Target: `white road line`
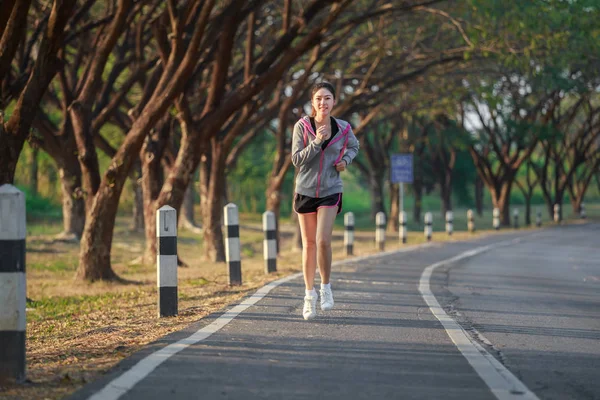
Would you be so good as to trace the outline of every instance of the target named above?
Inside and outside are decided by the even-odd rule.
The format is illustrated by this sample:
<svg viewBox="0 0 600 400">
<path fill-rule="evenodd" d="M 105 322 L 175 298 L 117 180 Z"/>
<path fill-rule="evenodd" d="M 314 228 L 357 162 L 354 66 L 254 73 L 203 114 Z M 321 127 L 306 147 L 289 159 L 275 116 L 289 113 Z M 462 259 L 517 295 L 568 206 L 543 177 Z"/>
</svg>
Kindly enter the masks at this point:
<svg viewBox="0 0 600 400">
<path fill-rule="evenodd" d="M 419 285 L 419 290 L 423 298 L 436 318 L 441 322 L 449 336 L 462 354 L 477 373 L 499 400 L 511 400 L 520 399 L 535 400 L 539 398 L 532 392 L 516 377 L 480 345 L 470 337 L 462 327 L 443 310 L 430 288 L 430 279 L 432 274 L 438 267 L 466 258 L 474 256 L 495 247 L 515 243 L 519 239 L 515 239 L 486 246 L 479 247 L 462 253 L 449 259 L 428 266 L 421 275 Z"/>
<path fill-rule="evenodd" d="M 262 299 L 272 290 L 278 286 L 291 280 L 301 277 L 303 273 L 297 273 L 269 283 L 218 318 L 213 322 L 190 336 L 167 346 L 147 356 L 121 375 L 110 382 L 101 390 L 90 396 L 88 400 L 116 400 L 126 393 L 147 376 L 161 364 L 177 353 L 194 344 L 206 339 L 224 327 L 242 312 Z M 408 246 L 398 250 L 383 252 L 372 255 L 357 257 L 338 261 L 331 264 L 334 266 L 392 254 L 401 253 L 432 246 L 434 244 L 427 244 Z"/>
<path fill-rule="evenodd" d="M 194 344 L 206 339 L 224 327 L 241 313 L 262 299 L 272 290 L 282 284 L 300 277 L 303 273 L 297 273 L 272 282 L 259 289 L 252 295 L 222 315 L 210 324 L 200 329 L 190 336 L 167 346 L 147 356 L 121 375 L 109 382 L 103 389 L 89 397 L 89 400 L 116 400 L 126 393 L 147 376 L 160 365 L 174 355 Z M 485 246 L 465 252 L 458 256 L 430 266 L 426 269 L 421 277 L 419 288 L 425 300 L 434 314 L 442 323 L 448 332 L 446 324 L 434 310 L 436 307 L 449 320 L 448 324 L 453 323 L 468 340 L 468 336 L 457 323 L 447 316 L 429 289 L 429 278 L 433 270 L 441 265 L 475 255 L 493 246 Z M 333 262 L 332 266 L 395 254 L 436 246 L 435 242 L 405 247 L 400 249 Z M 523 394 L 519 395 L 518 399 L 538 399 L 522 383 L 500 364 L 496 361 L 498 365 L 506 371 L 524 390 Z M 476 343 L 472 343 L 481 353 L 485 353 L 494 361 L 496 360 Z M 499 399 L 515 399 L 517 396 L 507 397 L 501 397 L 492 389 Z M 473 366 L 473 363 L 457 343 L 458 348 Z M 512 240 L 500 243 L 513 243 L 519 239 Z M 452 334 L 448 333 L 456 344 Z M 483 377 L 480 371 L 476 369 L 479 375 Z M 526 397 L 529 393 L 533 397 Z"/>
<path fill-rule="evenodd" d="M 344 279 L 335 279 L 335 282 L 346 283 L 357 284 L 361 284 L 382 285 L 387 285 L 402 286 L 405 284 L 402 282 L 397 282 L 375 281 L 354 280 Z"/>
<path fill-rule="evenodd" d="M 132 388 L 140 381 L 146 377 L 161 364 L 174 355 L 188 347 L 209 337 L 231 322 L 235 317 L 248 308 L 255 304 L 276 287 L 284 283 L 302 276 L 302 273 L 297 273 L 272 282 L 259 289 L 252 295 L 244 300 L 239 304 L 226 312 L 210 324 L 202 328 L 190 336 L 167 346 L 149 355 L 140 361 L 130 369 L 110 382 L 100 391 L 91 396 L 89 400 L 116 400 Z"/>
</svg>

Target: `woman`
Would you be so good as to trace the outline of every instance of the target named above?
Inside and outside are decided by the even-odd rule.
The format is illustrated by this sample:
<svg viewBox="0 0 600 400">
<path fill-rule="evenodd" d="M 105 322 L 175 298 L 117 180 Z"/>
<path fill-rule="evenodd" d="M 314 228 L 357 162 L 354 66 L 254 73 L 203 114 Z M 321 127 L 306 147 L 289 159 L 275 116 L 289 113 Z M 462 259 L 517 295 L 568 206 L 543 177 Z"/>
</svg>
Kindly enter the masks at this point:
<svg viewBox="0 0 600 400">
<path fill-rule="evenodd" d="M 335 89 L 329 82 L 315 84 L 311 92 L 311 102 L 312 110 L 311 117 L 303 117 L 294 126 L 292 145 L 292 161 L 295 167 L 299 169 L 295 185 L 294 209 L 298 214 L 302 237 L 303 247 L 302 255 L 305 290 L 303 317 L 307 320 L 316 317 L 317 291 L 313 288 L 317 262 L 319 266 L 321 280 L 321 288 L 320 293 L 322 310 L 331 310 L 334 304 L 330 281 L 332 256 L 331 241 L 333 226 L 336 215 L 341 212 L 343 187 L 340 172 L 344 171 L 358 153 L 359 145 L 348 122 L 332 117 L 330 112 L 336 103 Z"/>
</svg>

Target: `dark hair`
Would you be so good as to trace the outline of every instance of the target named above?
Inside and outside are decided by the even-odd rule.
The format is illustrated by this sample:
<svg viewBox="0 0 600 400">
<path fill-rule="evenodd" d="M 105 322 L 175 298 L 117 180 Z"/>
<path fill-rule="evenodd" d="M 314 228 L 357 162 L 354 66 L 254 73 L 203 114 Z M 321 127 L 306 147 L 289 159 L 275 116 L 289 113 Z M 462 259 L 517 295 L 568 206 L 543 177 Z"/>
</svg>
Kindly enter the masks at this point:
<svg viewBox="0 0 600 400">
<path fill-rule="evenodd" d="M 335 101 L 336 95 L 334 87 L 332 84 L 326 81 L 323 81 L 318 83 L 314 84 L 311 90 L 311 117 L 315 117 L 316 115 L 316 111 L 312 105 L 312 100 L 317 91 L 323 88 L 324 88 L 331 92 Z"/>
</svg>

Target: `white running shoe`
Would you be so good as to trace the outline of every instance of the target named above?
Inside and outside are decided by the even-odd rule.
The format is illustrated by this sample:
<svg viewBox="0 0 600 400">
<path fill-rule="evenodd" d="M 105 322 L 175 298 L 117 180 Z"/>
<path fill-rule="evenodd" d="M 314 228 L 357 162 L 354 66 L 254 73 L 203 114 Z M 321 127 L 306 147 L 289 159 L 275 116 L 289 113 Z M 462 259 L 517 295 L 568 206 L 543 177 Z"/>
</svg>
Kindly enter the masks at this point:
<svg viewBox="0 0 600 400">
<path fill-rule="evenodd" d="M 304 297 L 304 301 L 303 316 L 305 320 L 309 320 L 315 318 L 317 314 L 316 313 L 316 309 L 317 297 L 316 295 L 312 297 L 306 296 Z"/>
<path fill-rule="evenodd" d="M 334 301 L 332 292 L 331 288 L 324 288 L 320 290 L 321 304 L 321 309 L 324 311 L 330 310 L 332 309 L 334 305 Z"/>
</svg>

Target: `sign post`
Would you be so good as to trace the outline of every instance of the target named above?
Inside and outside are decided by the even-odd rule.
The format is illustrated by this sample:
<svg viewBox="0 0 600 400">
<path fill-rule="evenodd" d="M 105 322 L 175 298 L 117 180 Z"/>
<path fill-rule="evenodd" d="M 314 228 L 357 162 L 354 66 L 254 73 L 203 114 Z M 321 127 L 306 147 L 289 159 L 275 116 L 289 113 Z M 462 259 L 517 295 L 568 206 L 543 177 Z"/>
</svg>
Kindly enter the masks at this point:
<svg viewBox="0 0 600 400">
<path fill-rule="evenodd" d="M 391 183 L 399 183 L 399 201 L 400 213 L 404 212 L 404 183 L 413 183 L 413 155 L 410 153 L 405 153 L 401 154 L 392 154 L 391 159 Z"/>
</svg>

